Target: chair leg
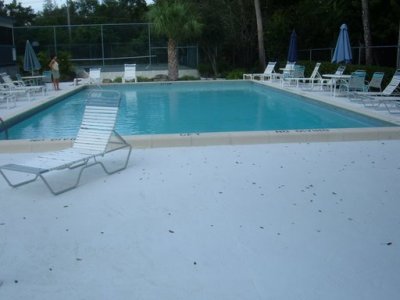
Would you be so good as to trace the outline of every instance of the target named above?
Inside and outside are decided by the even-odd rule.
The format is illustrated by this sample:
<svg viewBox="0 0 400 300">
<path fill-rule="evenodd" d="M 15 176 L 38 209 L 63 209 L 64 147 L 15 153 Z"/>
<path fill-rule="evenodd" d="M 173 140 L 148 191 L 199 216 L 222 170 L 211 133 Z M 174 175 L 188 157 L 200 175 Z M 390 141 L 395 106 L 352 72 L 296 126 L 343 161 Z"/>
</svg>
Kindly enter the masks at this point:
<svg viewBox="0 0 400 300">
<path fill-rule="evenodd" d="M 81 164 L 82 167 L 80 169 L 77 176 L 75 181 L 70 185 L 65 188 L 59 189 L 55 189 L 55 187 L 51 185 L 49 181 L 46 178 L 46 177 L 41 174 L 39 175 L 42 180 L 51 192 L 54 195 L 58 195 L 65 192 L 73 189 L 77 187 L 79 184 L 82 174 L 85 169 L 93 164 L 88 165 L 88 160 L 84 163 L 86 164 Z"/>
<path fill-rule="evenodd" d="M 113 152 L 125 149 L 126 148 L 128 148 L 126 158 L 122 166 L 116 169 L 112 170 L 109 168 L 107 168 L 105 164 L 101 161 L 96 158 L 95 157 L 96 162 L 92 164 L 99 164 L 103 169 L 106 174 L 110 175 L 122 170 L 124 170 L 127 166 L 130 158 L 132 147 L 128 144 L 122 147 L 112 151 Z"/>
<path fill-rule="evenodd" d="M 50 174 L 51 172 L 47 171 L 43 173 L 31 173 L 34 177 L 30 179 L 22 181 L 23 182 L 13 183 L 6 175 L 1 168 L 0 171 L 1 175 L 3 176 L 8 184 L 13 187 L 18 187 L 22 185 L 27 184 L 36 180 L 40 177 L 50 191 L 54 195 L 58 195 L 67 191 L 71 190 L 75 188 L 79 185 L 80 181 L 83 171 L 87 168 L 98 164 L 102 167 L 106 174 L 110 175 L 122 170 L 126 168 L 128 164 L 131 154 L 132 146 L 125 141 L 120 135 L 116 133 L 117 137 L 123 145 L 106 153 L 127 149 L 128 152 L 125 160 L 123 163 L 122 167 L 112 170 L 106 167 L 104 163 L 99 160 L 95 157 L 92 157 L 93 161 L 91 163 L 90 159 L 86 159 L 81 163 L 71 166 L 66 167 L 65 169 L 71 170 L 79 168 L 78 174 L 75 180 L 71 184 L 64 188 L 58 189 L 52 184 L 49 181 L 44 174 Z"/>
<path fill-rule="evenodd" d="M 3 177 L 10 186 L 15 188 L 32 182 L 37 180 L 37 179 L 39 176 L 39 174 L 32 174 L 34 177 L 31 179 L 26 180 L 15 183 L 12 182 L 10 178 L 6 176 L 5 172 L 3 172 L 0 168 L 0 172 Z"/>
</svg>

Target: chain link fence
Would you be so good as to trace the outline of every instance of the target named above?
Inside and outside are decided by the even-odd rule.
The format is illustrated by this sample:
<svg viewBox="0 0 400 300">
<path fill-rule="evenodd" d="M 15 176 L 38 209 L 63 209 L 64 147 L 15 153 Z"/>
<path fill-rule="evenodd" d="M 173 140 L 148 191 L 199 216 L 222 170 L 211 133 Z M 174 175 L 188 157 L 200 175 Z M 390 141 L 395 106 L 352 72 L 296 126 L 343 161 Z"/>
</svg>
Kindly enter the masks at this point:
<svg viewBox="0 0 400 300">
<path fill-rule="evenodd" d="M 371 47 L 373 55 L 374 64 L 387 67 L 400 67 L 400 48 L 396 45 L 390 45 L 388 46 L 375 46 Z M 307 49 L 299 50 L 299 60 L 320 61 L 330 61 L 333 55 L 335 48 L 314 48 L 312 49 Z M 352 52 L 353 58 L 352 63 L 362 65 L 360 64 L 365 64 L 365 47 L 352 47 Z"/>
<path fill-rule="evenodd" d="M 61 51 L 68 52 L 71 56 L 71 62 L 75 65 L 81 67 L 122 65 L 126 63 L 135 63 L 139 65 L 143 65 L 148 68 L 160 64 L 168 64 L 166 41 L 152 34 L 150 23 L 126 23 L 122 24 L 107 24 L 73 25 L 39 26 L 17 27 L 13 28 L 14 41 L 17 57 L 23 57 L 26 40 L 30 41 L 36 53 L 43 52 L 49 57 L 53 54 L 57 55 Z M 197 68 L 198 62 L 198 47 L 189 45 L 180 45 L 178 48 L 178 58 L 181 65 L 191 68 Z"/>
</svg>

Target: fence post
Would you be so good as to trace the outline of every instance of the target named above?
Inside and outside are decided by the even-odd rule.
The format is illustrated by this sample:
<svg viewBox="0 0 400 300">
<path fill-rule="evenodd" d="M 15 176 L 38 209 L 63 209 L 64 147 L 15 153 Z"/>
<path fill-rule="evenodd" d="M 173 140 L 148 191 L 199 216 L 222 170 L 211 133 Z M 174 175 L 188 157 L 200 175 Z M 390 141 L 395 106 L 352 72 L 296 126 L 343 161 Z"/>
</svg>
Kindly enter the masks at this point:
<svg viewBox="0 0 400 300">
<path fill-rule="evenodd" d="M 400 46 L 398 46 L 397 49 L 397 69 L 399 69 L 400 67 Z"/>
<path fill-rule="evenodd" d="M 148 39 L 149 55 L 149 66 L 153 65 L 152 64 L 151 48 L 151 30 L 150 25 L 152 25 L 148 23 L 147 25 L 148 27 Z"/>
<path fill-rule="evenodd" d="M 103 67 L 105 65 L 104 54 L 104 46 L 103 31 L 103 24 L 100 25 L 101 33 L 101 37 L 102 53 L 102 63 Z"/>
<path fill-rule="evenodd" d="M 57 55 L 57 43 L 56 32 L 56 28 L 57 27 L 53 26 L 53 30 L 54 46 L 55 55 Z"/>
</svg>

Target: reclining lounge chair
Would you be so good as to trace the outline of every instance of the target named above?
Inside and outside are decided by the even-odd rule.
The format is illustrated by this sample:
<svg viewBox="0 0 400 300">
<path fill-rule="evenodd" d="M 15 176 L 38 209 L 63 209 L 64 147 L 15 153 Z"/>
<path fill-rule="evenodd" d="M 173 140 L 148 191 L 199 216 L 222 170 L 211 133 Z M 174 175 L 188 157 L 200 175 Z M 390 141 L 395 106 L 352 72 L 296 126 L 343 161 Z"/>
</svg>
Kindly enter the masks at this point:
<svg viewBox="0 0 400 300">
<path fill-rule="evenodd" d="M 243 80 L 248 79 L 254 80 L 258 77 L 261 80 L 265 80 L 272 79 L 272 78 L 275 73 L 274 69 L 275 69 L 276 62 L 269 62 L 263 73 L 247 74 L 243 74 Z"/>
<path fill-rule="evenodd" d="M 100 165 L 107 174 L 112 174 L 126 168 L 128 163 L 131 151 L 131 146 L 114 130 L 116 121 L 121 97 L 119 92 L 108 90 L 94 90 L 89 93 L 81 125 L 76 138 L 72 147 L 70 148 L 58 151 L 45 153 L 24 163 L 18 164 L 7 164 L 0 167 L 0 172 L 10 186 L 17 187 L 34 181 L 38 178 L 41 178 L 51 192 L 55 195 L 68 191 L 78 186 L 83 170 L 94 165 Z M 115 160 L 120 158 L 116 150 L 121 150 L 127 152 L 125 160 L 112 170 L 106 166 L 105 162 L 110 163 L 110 155 L 113 159 L 112 163 L 115 164 Z M 77 172 L 69 184 L 65 184 L 67 173 Z M 54 184 L 55 181 L 61 179 L 61 183 Z M 59 171 L 61 174 L 54 171 Z"/>
<path fill-rule="evenodd" d="M 378 108 L 381 104 L 385 105 L 389 112 L 393 112 L 390 109 L 390 104 L 396 104 L 400 99 L 400 69 L 398 69 L 393 76 L 389 83 L 382 92 L 365 92 L 355 93 L 353 96 L 356 98 L 360 99 L 363 103 L 365 107 L 371 107 Z"/>
</svg>

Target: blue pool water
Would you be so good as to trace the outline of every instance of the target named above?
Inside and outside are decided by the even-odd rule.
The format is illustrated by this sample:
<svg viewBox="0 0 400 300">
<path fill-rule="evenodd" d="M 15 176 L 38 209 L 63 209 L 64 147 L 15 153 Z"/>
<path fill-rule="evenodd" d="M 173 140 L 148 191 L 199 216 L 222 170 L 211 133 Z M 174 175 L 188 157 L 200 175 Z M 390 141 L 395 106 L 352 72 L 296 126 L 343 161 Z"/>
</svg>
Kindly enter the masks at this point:
<svg viewBox="0 0 400 300">
<path fill-rule="evenodd" d="M 121 91 L 123 98 L 117 124 L 117 131 L 123 135 L 182 133 L 276 130 L 311 129 L 375 127 L 394 126 L 391 124 L 346 111 L 297 96 L 249 82 L 192 82 L 122 85 L 104 87 L 107 89 L 117 89 Z M 35 115 L 20 122 L 9 129 L 9 139 L 36 139 L 69 138 L 75 137 L 83 114 L 84 100 L 88 90 L 83 90 Z"/>
</svg>

